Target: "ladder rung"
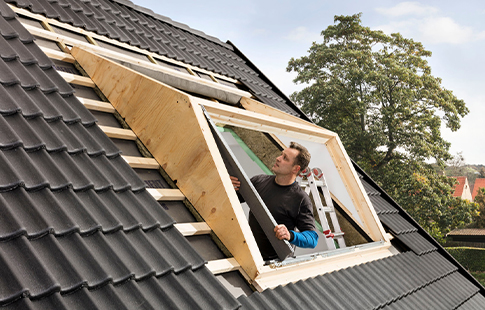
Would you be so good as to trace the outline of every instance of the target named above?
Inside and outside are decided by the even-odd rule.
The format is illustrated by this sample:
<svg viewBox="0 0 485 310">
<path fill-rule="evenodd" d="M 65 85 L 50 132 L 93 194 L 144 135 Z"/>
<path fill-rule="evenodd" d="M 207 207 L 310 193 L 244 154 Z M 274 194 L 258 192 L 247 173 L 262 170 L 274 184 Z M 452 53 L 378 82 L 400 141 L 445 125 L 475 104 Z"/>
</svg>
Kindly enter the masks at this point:
<svg viewBox="0 0 485 310">
<path fill-rule="evenodd" d="M 95 87 L 95 83 L 91 80 L 91 78 L 73 74 L 60 71 L 57 72 L 69 83 L 89 87 Z"/>
<path fill-rule="evenodd" d="M 132 130 L 119 128 L 107 126 L 101 126 L 102 125 L 99 126 L 108 137 L 113 138 L 128 140 L 135 140 L 138 138 Z"/>
<path fill-rule="evenodd" d="M 182 234 L 184 236 L 188 236 L 199 235 L 208 234 L 211 232 L 211 228 L 204 222 L 195 222 L 193 223 L 178 223 L 174 225 Z"/>
<path fill-rule="evenodd" d="M 85 98 L 77 97 L 82 104 L 88 109 L 102 112 L 113 113 L 116 111 L 115 109 L 110 103 L 97 100 L 94 100 Z"/>
<path fill-rule="evenodd" d="M 157 161 L 153 158 L 142 157 L 136 156 L 122 156 L 125 161 L 133 168 L 146 169 L 157 169 L 160 167 Z"/>
<path fill-rule="evenodd" d="M 184 194 L 178 189 L 161 189 L 147 188 L 147 191 L 158 201 L 183 201 L 185 198 Z"/>
<path fill-rule="evenodd" d="M 209 270 L 215 275 L 227 272 L 235 271 L 239 269 L 240 267 L 239 263 L 233 258 L 228 258 L 226 259 L 222 259 L 210 261 L 206 265 Z"/>
</svg>

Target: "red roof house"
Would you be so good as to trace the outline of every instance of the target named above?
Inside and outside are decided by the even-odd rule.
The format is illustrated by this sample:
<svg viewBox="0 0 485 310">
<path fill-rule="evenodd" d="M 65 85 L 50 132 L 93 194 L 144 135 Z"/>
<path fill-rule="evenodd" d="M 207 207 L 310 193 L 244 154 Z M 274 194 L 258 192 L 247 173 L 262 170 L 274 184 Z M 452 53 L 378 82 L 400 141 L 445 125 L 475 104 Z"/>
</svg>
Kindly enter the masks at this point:
<svg viewBox="0 0 485 310">
<path fill-rule="evenodd" d="M 485 178 L 477 178 L 475 181 L 472 193 L 472 199 L 474 200 L 476 195 L 477 195 L 480 188 L 485 188 Z"/>
<path fill-rule="evenodd" d="M 463 199 L 465 199 L 472 200 L 472 196 L 469 184 L 466 176 L 458 176 L 452 178 L 456 178 L 457 182 L 458 182 L 455 186 L 455 191 L 453 195 L 455 197 L 459 197 Z"/>
</svg>

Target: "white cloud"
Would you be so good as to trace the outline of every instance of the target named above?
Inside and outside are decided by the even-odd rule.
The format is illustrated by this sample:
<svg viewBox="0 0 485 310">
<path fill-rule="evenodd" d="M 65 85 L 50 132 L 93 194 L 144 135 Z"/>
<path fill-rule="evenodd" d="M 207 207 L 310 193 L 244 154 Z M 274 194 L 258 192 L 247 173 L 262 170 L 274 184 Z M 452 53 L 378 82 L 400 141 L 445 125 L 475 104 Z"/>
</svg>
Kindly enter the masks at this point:
<svg viewBox="0 0 485 310">
<path fill-rule="evenodd" d="M 432 43 L 433 44 L 441 43 L 450 44 L 463 44 L 469 42 L 477 41 L 485 38 L 485 31 L 479 32 L 471 27 L 459 24 L 451 18 L 439 15 L 439 10 L 430 6 L 426 6 L 416 2 L 403 2 L 391 8 L 378 8 L 375 10 L 382 14 L 386 14 L 393 18 L 392 22 L 373 28 L 382 30 L 386 33 L 398 32 L 402 34 L 406 37 L 411 37 L 426 44 Z"/>
<path fill-rule="evenodd" d="M 430 6 L 424 5 L 418 2 L 402 2 L 391 8 L 376 8 L 377 12 L 382 14 L 394 17 L 408 15 L 427 15 L 432 14 L 438 12 L 437 8 Z"/>
<path fill-rule="evenodd" d="M 311 42 L 318 41 L 320 37 L 320 33 L 311 32 L 308 28 L 301 26 L 290 31 L 288 35 L 284 37 L 285 39 L 293 41 L 302 42 Z"/>
</svg>

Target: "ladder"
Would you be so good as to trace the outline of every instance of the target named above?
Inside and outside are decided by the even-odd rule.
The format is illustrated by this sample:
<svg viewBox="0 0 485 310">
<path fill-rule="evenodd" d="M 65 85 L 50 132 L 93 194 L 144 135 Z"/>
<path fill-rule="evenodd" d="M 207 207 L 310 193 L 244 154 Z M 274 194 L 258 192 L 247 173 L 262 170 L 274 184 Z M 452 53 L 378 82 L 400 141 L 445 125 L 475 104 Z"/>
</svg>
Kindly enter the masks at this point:
<svg viewBox="0 0 485 310">
<path fill-rule="evenodd" d="M 320 168 L 315 168 L 311 169 L 307 168 L 299 174 L 297 181 L 307 194 L 312 196 L 313 198 L 323 231 L 329 250 L 337 248 L 336 243 L 333 241 L 336 240 L 339 248 L 345 248 L 344 232 L 342 232 L 336 215 L 334 207 L 326 181 L 322 171 Z M 318 188 L 320 188 L 324 197 L 326 206 L 323 206 Z M 328 213 L 334 229 L 334 232 L 331 231 L 326 214 Z M 302 179 L 306 176 L 306 182 Z"/>
</svg>

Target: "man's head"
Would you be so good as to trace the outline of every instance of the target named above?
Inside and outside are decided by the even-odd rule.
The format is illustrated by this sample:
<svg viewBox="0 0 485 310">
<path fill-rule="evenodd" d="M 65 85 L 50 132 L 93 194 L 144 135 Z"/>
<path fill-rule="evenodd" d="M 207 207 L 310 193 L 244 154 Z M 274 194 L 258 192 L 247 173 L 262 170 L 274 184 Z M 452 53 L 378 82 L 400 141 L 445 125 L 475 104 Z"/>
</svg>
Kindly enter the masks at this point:
<svg viewBox="0 0 485 310">
<path fill-rule="evenodd" d="M 300 171 L 304 170 L 308 166 L 310 159 L 311 155 L 306 148 L 299 144 L 294 142 L 290 142 L 290 147 L 283 150 L 281 155 L 277 158 L 272 170 L 276 175 L 291 175 L 296 177 Z"/>
</svg>

